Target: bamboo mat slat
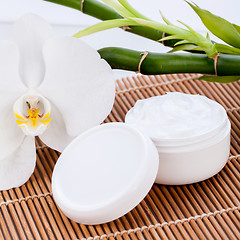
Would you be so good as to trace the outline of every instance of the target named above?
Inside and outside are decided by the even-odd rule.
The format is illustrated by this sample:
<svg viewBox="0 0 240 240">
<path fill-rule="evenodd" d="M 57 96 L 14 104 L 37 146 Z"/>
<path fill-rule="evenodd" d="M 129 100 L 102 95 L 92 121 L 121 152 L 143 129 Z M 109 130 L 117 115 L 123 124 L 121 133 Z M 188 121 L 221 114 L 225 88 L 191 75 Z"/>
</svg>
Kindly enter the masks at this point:
<svg viewBox="0 0 240 240">
<path fill-rule="evenodd" d="M 209 83 L 197 80 L 198 74 L 174 74 L 170 75 L 144 76 L 138 75 L 134 77 L 117 80 L 115 104 L 105 123 L 117 121 L 123 122 L 127 111 L 133 106 L 137 100 L 176 91 L 192 94 L 199 94 L 204 95 L 220 103 L 226 110 L 232 125 L 231 136 L 231 147 L 229 159 L 223 170 L 211 178 L 195 184 L 179 186 L 167 186 L 155 184 L 142 202 L 130 212 L 124 216 L 114 221 L 100 225 L 90 226 L 75 223 L 67 218 L 60 210 L 54 201 L 51 188 L 51 177 L 54 166 L 60 154 L 46 146 L 40 139 L 36 138 L 37 163 L 35 171 L 28 182 L 19 188 L 0 192 L 0 239 L 58 239 L 112 240 L 129 240 L 192 239 L 240 239 L 240 116 L 240 81 L 228 84 Z"/>
</svg>

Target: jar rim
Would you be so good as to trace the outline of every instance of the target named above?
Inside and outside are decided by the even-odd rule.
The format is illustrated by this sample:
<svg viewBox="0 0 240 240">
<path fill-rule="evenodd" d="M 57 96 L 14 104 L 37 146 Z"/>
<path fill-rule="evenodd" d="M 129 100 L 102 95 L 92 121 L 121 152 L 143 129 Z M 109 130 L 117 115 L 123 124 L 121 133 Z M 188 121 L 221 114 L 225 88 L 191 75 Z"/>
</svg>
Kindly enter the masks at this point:
<svg viewBox="0 0 240 240">
<path fill-rule="evenodd" d="M 213 137 L 219 133 L 219 132 L 224 130 L 228 125 L 229 120 L 227 116 L 226 114 L 226 116 L 221 123 L 216 126 L 216 127 L 211 129 L 210 131 L 193 136 L 189 136 L 180 138 L 157 138 L 151 137 L 151 139 L 154 143 L 156 146 L 161 147 L 183 146 L 190 144 L 199 143 L 207 140 Z"/>
</svg>

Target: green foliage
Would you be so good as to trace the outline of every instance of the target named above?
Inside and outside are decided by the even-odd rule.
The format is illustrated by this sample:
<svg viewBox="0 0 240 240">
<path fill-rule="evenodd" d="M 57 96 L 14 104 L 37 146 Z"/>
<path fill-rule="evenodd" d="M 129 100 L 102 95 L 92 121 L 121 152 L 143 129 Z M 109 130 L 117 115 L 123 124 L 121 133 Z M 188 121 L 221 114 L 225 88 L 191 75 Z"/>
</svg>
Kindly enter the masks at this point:
<svg viewBox="0 0 240 240">
<path fill-rule="evenodd" d="M 129 26 L 127 25 L 138 26 L 143 26 L 155 29 L 166 33 L 171 35 L 171 36 L 161 39 L 162 40 L 178 39 L 186 41 L 190 44 L 196 45 L 196 49 L 199 49 L 205 52 L 209 57 L 213 57 L 217 55 L 217 51 L 214 43 L 212 43 L 210 39 L 204 37 L 200 34 L 195 31 L 185 23 L 179 22 L 186 28 L 182 28 L 171 24 L 169 20 L 161 14 L 165 24 L 156 22 L 149 19 L 144 16 L 136 10 L 125 0 L 101 0 L 106 4 L 124 17 L 124 20 L 110 20 L 99 23 L 84 30 L 74 35 L 75 37 L 79 37 L 96 32 L 116 27 Z M 181 46 L 183 47 L 177 46 L 174 51 L 183 50 L 188 50 L 187 46 Z"/>
<path fill-rule="evenodd" d="M 215 43 L 216 48 L 218 52 L 228 54 L 236 55 L 240 55 L 240 50 L 239 48 L 231 47 L 227 45 Z"/>
<path fill-rule="evenodd" d="M 103 21 L 87 28 L 75 34 L 73 37 L 79 38 L 84 36 L 88 35 L 101 31 L 117 27 L 128 26 L 126 25 L 134 24 L 134 22 L 130 20 L 126 19 L 112 19 L 114 20 L 109 20 Z"/>
<path fill-rule="evenodd" d="M 118 0 L 119 3 L 127 10 L 131 13 L 133 14 L 133 16 L 144 19 L 148 20 L 149 19 L 135 9 L 129 4 L 127 0 Z"/>
<path fill-rule="evenodd" d="M 204 80 L 210 82 L 226 83 L 229 83 L 234 82 L 240 80 L 240 76 L 208 76 L 206 75 L 201 77 L 200 76 L 199 80 Z"/>
<path fill-rule="evenodd" d="M 205 52 L 209 57 L 213 57 L 217 55 L 217 51 L 215 45 L 212 41 L 207 38 L 204 37 L 200 34 L 195 31 L 187 25 L 183 23 L 180 24 L 184 25 L 187 29 L 182 28 L 171 24 L 172 25 L 160 23 L 154 21 L 141 19 L 137 18 L 128 18 L 132 20 L 133 20 L 139 24 L 141 26 L 145 26 L 153 28 L 167 33 L 171 35 L 166 37 L 165 37 L 159 40 L 162 41 L 175 39 L 179 39 L 184 40 L 191 44 L 195 44 L 198 48 Z"/>
<path fill-rule="evenodd" d="M 208 29 L 211 32 L 216 36 L 228 44 L 237 48 L 240 48 L 240 33 L 239 31 L 240 27 L 236 25 L 229 22 L 223 18 L 217 16 L 206 10 L 202 9 L 196 5 L 190 3 L 186 1 L 192 8 L 197 14 L 201 19 L 203 23 Z"/>
<path fill-rule="evenodd" d="M 180 45 L 175 47 L 171 50 L 167 52 L 170 53 L 171 53 L 179 51 L 186 51 L 199 50 L 203 50 L 201 49 L 197 46 L 193 44 L 182 44 Z"/>
<path fill-rule="evenodd" d="M 85 0 L 84 7 L 84 13 L 98 18 L 104 21 L 85 29 L 74 35 L 74 37 L 80 37 L 111 28 L 129 26 L 126 30 L 157 41 L 164 41 L 164 45 L 174 48 L 166 54 L 159 54 L 155 53 L 149 54 L 145 60 L 141 70 L 144 70 L 143 74 L 160 74 L 186 72 L 208 74 L 214 74 L 214 63 L 213 58 L 219 53 L 225 53 L 220 55 L 218 63 L 218 71 L 220 77 L 211 75 L 201 77 L 202 80 L 213 82 L 227 83 L 239 80 L 240 44 L 240 26 L 229 22 L 221 17 L 217 16 L 206 10 L 202 9 L 195 4 L 187 2 L 197 14 L 208 29 L 209 31 L 228 44 L 221 44 L 211 41 L 208 32 L 205 38 L 188 25 L 179 21 L 183 26 L 177 26 L 172 23 L 160 12 L 163 22 L 157 22 L 146 17 L 135 9 L 125 0 L 102 0 L 103 4 L 96 0 Z M 115 68 L 126 69 L 134 71 L 138 68 L 140 55 L 129 50 L 117 49 L 111 48 L 100 52 L 108 63 Z M 45 0 L 71 7 L 80 10 L 80 6 L 81 0 Z M 168 54 L 178 51 L 187 51 L 191 53 L 181 55 L 175 54 Z"/>
</svg>

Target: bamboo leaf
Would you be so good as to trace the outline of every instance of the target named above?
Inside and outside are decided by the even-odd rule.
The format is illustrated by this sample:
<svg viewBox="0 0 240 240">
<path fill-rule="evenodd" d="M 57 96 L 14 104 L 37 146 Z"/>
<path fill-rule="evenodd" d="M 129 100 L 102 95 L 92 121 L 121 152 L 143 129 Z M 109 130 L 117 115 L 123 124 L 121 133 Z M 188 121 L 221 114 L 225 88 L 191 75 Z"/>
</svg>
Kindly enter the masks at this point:
<svg viewBox="0 0 240 240">
<path fill-rule="evenodd" d="M 223 18 L 217 16 L 206 10 L 202 9 L 196 5 L 194 5 L 186 1 L 192 8 L 197 14 L 201 19 L 204 25 L 216 36 L 228 44 L 237 48 L 240 48 L 240 34 L 233 24 L 232 24 Z"/>
<path fill-rule="evenodd" d="M 170 25 L 168 25 L 161 23 L 153 21 L 146 20 L 142 19 L 129 17 L 128 19 L 130 19 L 134 21 L 140 25 L 149 27 L 154 29 L 159 30 L 163 32 L 165 32 L 172 35 L 178 34 L 181 35 L 186 33 L 188 31 L 183 29 L 182 29 L 178 27 Z"/>
<path fill-rule="evenodd" d="M 208 56 L 208 57 L 212 57 L 216 56 L 218 52 L 217 51 L 214 44 L 210 41 L 198 33 L 193 30 L 190 31 L 176 26 L 174 25 L 168 25 L 160 23 L 153 21 L 149 21 L 137 18 L 128 18 L 132 20 L 133 20 L 143 26 L 145 26 L 156 29 L 174 36 L 174 37 L 178 36 L 183 36 L 183 38 L 179 38 L 179 39 L 186 40 L 197 45 L 204 51 L 205 51 Z"/>
<path fill-rule="evenodd" d="M 188 29 L 189 31 L 194 32 L 195 32 L 190 26 L 186 24 L 179 20 L 177 21 L 180 23 Z"/>
<path fill-rule="evenodd" d="M 126 19 L 115 19 L 113 20 L 109 20 L 103 21 L 87 28 L 75 34 L 73 37 L 79 38 L 84 36 L 88 35 L 101 31 L 117 27 L 127 26 L 130 25 L 134 25 L 135 23 L 134 21 Z"/>
<path fill-rule="evenodd" d="M 211 41 L 210 37 L 208 32 L 207 31 L 206 40 L 207 38 L 210 42 Z"/>
<path fill-rule="evenodd" d="M 174 47 L 180 45 L 185 44 L 189 44 L 190 42 L 186 40 L 182 40 L 177 42 L 174 44 Z"/>
<path fill-rule="evenodd" d="M 237 24 L 232 24 L 236 30 L 240 33 L 240 26 L 236 25 Z"/>
<path fill-rule="evenodd" d="M 240 55 L 240 50 L 239 48 L 231 47 L 227 45 L 215 43 L 216 48 L 218 52 L 228 54 L 236 55 Z"/>
<path fill-rule="evenodd" d="M 144 19 L 149 20 L 149 19 L 135 9 L 131 6 L 127 0 L 118 0 L 119 3 L 126 9 L 135 16 L 135 17 Z"/>
<path fill-rule="evenodd" d="M 169 25 L 173 25 L 163 14 L 161 11 L 159 11 L 162 18 L 165 23 Z"/>
<path fill-rule="evenodd" d="M 119 3 L 117 0 L 100 0 L 110 7 L 120 14 L 122 16 L 125 18 L 130 17 L 134 17 L 134 15 L 124 7 L 120 4 Z"/>
<path fill-rule="evenodd" d="M 240 76 L 203 76 L 198 79 L 210 82 L 227 83 L 229 83 L 234 82 L 240 80 Z"/>
<path fill-rule="evenodd" d="M 184 45 L 180 45 L 178 46 L 173 48 L 172 50 L 168 51 L 168 53 L 171 53 L 179 51 L 183 51 L 196 50 L 201 50 L 199 51 L 203 50 L 197 46 L 193 44 L 182 44 Z"/>
<path fill-rule="evenodd" d="M 184 35 L 169 35 L 171 36 L 164 37 L 159 40 L 160 41 L 174 40 L 177 39 L 184 39 Z"/>
</svg>

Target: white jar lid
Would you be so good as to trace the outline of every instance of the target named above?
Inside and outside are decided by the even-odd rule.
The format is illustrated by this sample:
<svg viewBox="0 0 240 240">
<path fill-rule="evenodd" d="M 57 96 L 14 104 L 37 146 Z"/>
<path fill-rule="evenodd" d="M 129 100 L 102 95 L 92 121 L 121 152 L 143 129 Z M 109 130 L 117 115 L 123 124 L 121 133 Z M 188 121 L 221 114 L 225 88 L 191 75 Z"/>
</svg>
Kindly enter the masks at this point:
<svg viewBox="0 0 240 240">
<path fill-rule="evenodd" d="M 151 188 L 156 178 L 159 160 L 157 151 L 151 140 L 136 129 L 123 123 L 109 123 L 98 126 L 87 131 L 75 139 L 63 152 L 59 158 L 53 171 L 52 184 L 53 195 L 56 202 L 65 215 L 71 219 L 82 224 L 100 224 L 114 220 L 122 216 L 131 210 L 141 202 Z"/>
</svg>

